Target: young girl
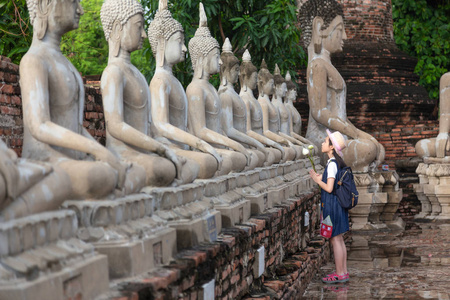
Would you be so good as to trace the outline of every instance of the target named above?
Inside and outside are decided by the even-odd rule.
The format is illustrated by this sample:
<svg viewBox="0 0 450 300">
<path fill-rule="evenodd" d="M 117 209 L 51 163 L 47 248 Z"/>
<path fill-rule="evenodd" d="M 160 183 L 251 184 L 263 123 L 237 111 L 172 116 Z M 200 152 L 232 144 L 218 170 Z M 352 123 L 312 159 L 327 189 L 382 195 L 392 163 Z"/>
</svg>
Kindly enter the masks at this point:
<svg viewBox="0 0 450 300">
<path fill-rule="evenodd" d="M 327 129 L 328 135 L 322 145 L 322 152 L 327 154 L 329 159 L 323 174 L 317 174 L 314 170 L 310 170 L 310 177 L 321 187 L 321 220 L 330 219 L 332 224 L 332 232 L 330 240 L 333 247 L 334 258 L 335 258 L 336 271 L 321 279 L 325 283 L 336 283 L 349 281 L 349 275 L 347 269 L 347 252 L 343 237 L 343 233 L 349 231 L 349 227 L 348 210 L 341 207 L 334 193 L 333 193 L 337 170 L 346 166 L 343 160 L 341 151 L 347 146 L 343 135 L 339 132 L 332 133 Z"/>
</svg>

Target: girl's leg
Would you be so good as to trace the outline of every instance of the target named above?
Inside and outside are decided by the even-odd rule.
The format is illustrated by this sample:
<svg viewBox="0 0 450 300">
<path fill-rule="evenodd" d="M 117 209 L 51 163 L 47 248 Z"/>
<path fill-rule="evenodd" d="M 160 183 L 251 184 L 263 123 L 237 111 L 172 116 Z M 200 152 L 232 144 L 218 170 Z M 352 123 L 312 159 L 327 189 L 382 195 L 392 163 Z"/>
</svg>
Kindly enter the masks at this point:
<svg viewBox="0 0 450 300">
<path fill-rule="evenodd" d="M 339 236 L 331 237 L 330 241 L 333 247 L 333 251 L 335 260 L 336 270 L 336 274 L 341 275 L 345 274 L 344 265 L 343 261 L 345 257 L 344 256 L 344 251 L 345 247 L 343 250 L 341 240 L 343 240 L 342 235 L 337 235 Z"/>
<path fill-rule="evenodd" d="M 343 258 L 343 268 L 344 274 L 346 274 L 348 273 L 347 266 L 347 251 L 345 243 L 343 237 L 343 235 L 339 235 L 341 242 L 341 246 L 343 250 L 344 257 Z"/>
</svg>

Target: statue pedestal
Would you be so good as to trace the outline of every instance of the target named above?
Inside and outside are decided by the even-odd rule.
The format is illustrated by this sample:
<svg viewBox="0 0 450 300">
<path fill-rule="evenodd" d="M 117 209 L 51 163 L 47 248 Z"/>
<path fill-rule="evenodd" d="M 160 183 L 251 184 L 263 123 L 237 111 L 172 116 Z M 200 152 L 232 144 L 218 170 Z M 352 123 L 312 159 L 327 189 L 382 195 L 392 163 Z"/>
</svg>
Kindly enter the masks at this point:
<svg viewBox="0 0 450 300">
<path fill-rule="evenodd" d="M 166 221 L 155 215 L 155 199 L 146 194 L 137 194 L 110 201 L 66 201 L 62 206 L 76 212 L 80 226 L 77 233 L 78 237 L 82 240 L 91 243 L 100 253 L 105 254 L 108 258 L 109 273 L 111 278 L 120 278 L 138 275 L 160 265 L 168 263 L 172 256 L 176 254 L 176 230 L 168 227 Z"/>
<path fill-rule="evenodd" d="M 220 212 L 214 209 L 209 200 L 204 198 L 203 191 L 204 185 L 197 183 L 187 184 L 178 187 L 156 188 L 146 187 L 141 191 L 152 196 L 155 202 L 155 215 L 166 221 L 169 227 L 176 229 L 177 243 L 177 249 L 179 250 L 195 246 L 202 242 L 214 242 L 217 238 L 218 233 L 220 233 L 222 224 Z"/>
<path fill-rule="evenodd" d="M 379 219 L 386 224 L 389 228 L 394 229 L 404 229 L 406 224 L 396 213 L 399 205 L 403 197 L 403 190 L 399 188 L 399 177 L 396 171 L 382 171 L 381 173 L 384 179 L 384 184 L 382 188 L 382 191 L 387 194 L 387 202 Z"/>
<path fill-rule="evenodd" d="M 372 229 L 369 223 L 369 216 L 371 212 L 372 204 L 374 201 L 374 193 L 370 192 L 369 189 L 374 179 L 367 173 L 363 173 L 359 174 L 354 172 L 354 177 L 355 183 L 359 194 L 358 205 L 349 211 L 349 216 L 351 217 L 352 225 L 352 230 L 357 230 Z"/>
<path fill-rule="evenodd" d="M 414 190 L 418 198 L 418 199 L 421 203 L 421 212 L 413 218 L 418 219 L 423 219 L 430 215 L 432 210 L 431 204 L 427 196 L 425 195 L 424 190 L 424 185 L 429 183 L 428 178 L 426 174 L 426 172 L 428 165 L 423 163 L 420 163 L 417 168 L 416 172 L 418 175 L 419 179 L 419 183 L 413 185 Z"/>
<path fill-rule="evenodd" d="M 109 290 L 108 264 L 106 256 L 97 253 L 92 245 L 87 244 L 74 237 L 78 228 L 75 212 L 62 210 L 61 211 L 42 213 L 6 222 L 0 224 L 0 299 L 48 299 L 52 300 L 69 299 L 94 299 Z"/>
</svg>

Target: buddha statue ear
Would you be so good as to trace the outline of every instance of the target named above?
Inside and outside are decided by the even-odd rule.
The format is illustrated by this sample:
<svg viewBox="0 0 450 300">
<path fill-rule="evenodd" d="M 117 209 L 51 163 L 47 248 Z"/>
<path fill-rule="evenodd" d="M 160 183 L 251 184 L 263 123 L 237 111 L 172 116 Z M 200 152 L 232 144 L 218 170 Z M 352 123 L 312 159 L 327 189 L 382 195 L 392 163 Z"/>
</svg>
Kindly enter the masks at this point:
<svg viewBox="0 0 450 300">
<path fill-rule="evenodd" d="M 166 45 L 166 41 L 163 36 L 158 39 L 158 44 L 157 55 L 156 59 L 157 67 L 162 67 L 164 66 Z"/>
<path fill-rule="evenodd" d="M 226 86 L 227 84 L 227 79 L 225 71 L 223 72 L 222 73 L 222 77 L 221 82 L 222 86 Z"/>
<path fill-rule="evenodd" d="M 203 77 L 203 63 L 204 59 L 202 54 L 200 54 L 197 60 L 196 64 L 196 68 L 195 72 L 196 76 L 198 79 L 202 79 Z"/>
<path fill-rule="evenodd" d="M 110 36 L 111 45 L 112 49 L 112 53 L 114 57 L 117 57 L 119 54 L 120 49 L 121 45 L 121 36 L 123 28 L 119 20 L 115 20 L 113 24 L 112 29 Z"/>
<path fill-rule="evenodd" d="M 322 29 L 321 29 L 324 23 L 323 19 L 320 17 L 315 17 L 313 21 L 312 32 L 312 41 L 314 46 L 314 50 L 316 54 L 320 54 L 322 50 Z"/>
<path fill-rule="evenodd" d="M 41 40 L 45 35 L 47 30 L 48 22 L 48 17 L 52 0 L 39 0 L 38 3 L 37 8 L 37 12 L 35 21 L 33 25 L 35 31 L 38 39 Z"/>
</svg>

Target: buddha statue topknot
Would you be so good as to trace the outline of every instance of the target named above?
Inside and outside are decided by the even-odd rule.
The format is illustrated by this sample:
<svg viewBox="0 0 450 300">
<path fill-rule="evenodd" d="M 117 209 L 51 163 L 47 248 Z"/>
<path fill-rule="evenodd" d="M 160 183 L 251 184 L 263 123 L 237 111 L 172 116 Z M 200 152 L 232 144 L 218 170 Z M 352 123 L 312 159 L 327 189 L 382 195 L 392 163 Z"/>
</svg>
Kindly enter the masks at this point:
<svg viewBox="0 0 450 300">
<path fill-rule="evenodd" d="M 143 8 L 137 0 L 106 0 L 102 6 L 101 13 L 101 18 L 106 38 L 109 45 L 109 55 L 108 64 L 102 75 L 101 84 L 106 124 L 106 140 L 107 148 L 123 159 L 143 167 L 146 171 L 145 182 L 147 186 L 166 186 L 172 184 L 192 182 L 197 176 L 199 168 L 195 162 L 177 156 L 168 141 L 166 144 L 153 138 L 149 128 L 152 128 L 150 114 L 151 107 L 150 103 L 151 98 L 145 78 L 131 62 L 130 57 L 132 52 L 141 48 L 143 39 L 147 37 L 144 28 Z"/>
<path fill-rule="evenodd" d="M 156 59 L 156 70 L 149 87 L 151 95 L 151 109 L 154 132 L 155 136 L 168 139 L 173 142 L 172 149 L 180 156 L 191 159 L 199 165 L 199 169 L 198 178 L 204 179 L 213 177 L 219 169 L 225 173 L 229 172 L 230 168 L 222 169 L 222 158 L 218 152 L 210 145 L 201 139 L 187 131 L 188 111 L 188 103 L 186 94 L 180 82 L 174 75 L 172 71 L 174 65 L 184 61 L 187 50 L 184 43 L 185 39 L 184 34 L 184 30 L 179 22 L 173 19 L 167 5 L 167 0 L 161 0 L 159 3 L 159 9 L 149 26 L 148 34 L 153 53 Z M 189 148 L 200 151 L 189 151 L 188 146 Z"/>
<path fill-rule="evenodd" d="M 346 37 L 342 6 L 335 0 L 308 0 L 301 8 L 299 18 L 301 25 L 304 45 L 308 50 L 307 85 L 310 110 L 309 120 L 306 138 L 311 141 L 318 147 L 327 135 L 326 130 L 339 131 L 350 139 L 346 148 L 343 152 L 345 161 L 355 172 L 367 172 L 374 169 L 384 160 L 385 154 L 384 147 L 373 137 L 367 133 L 357 128 L 348 120 L 346 110 L 346 85 L 341 75 L 331 62 L 331 54 L 342 51 L 343 45 Z"/>
</svg>

